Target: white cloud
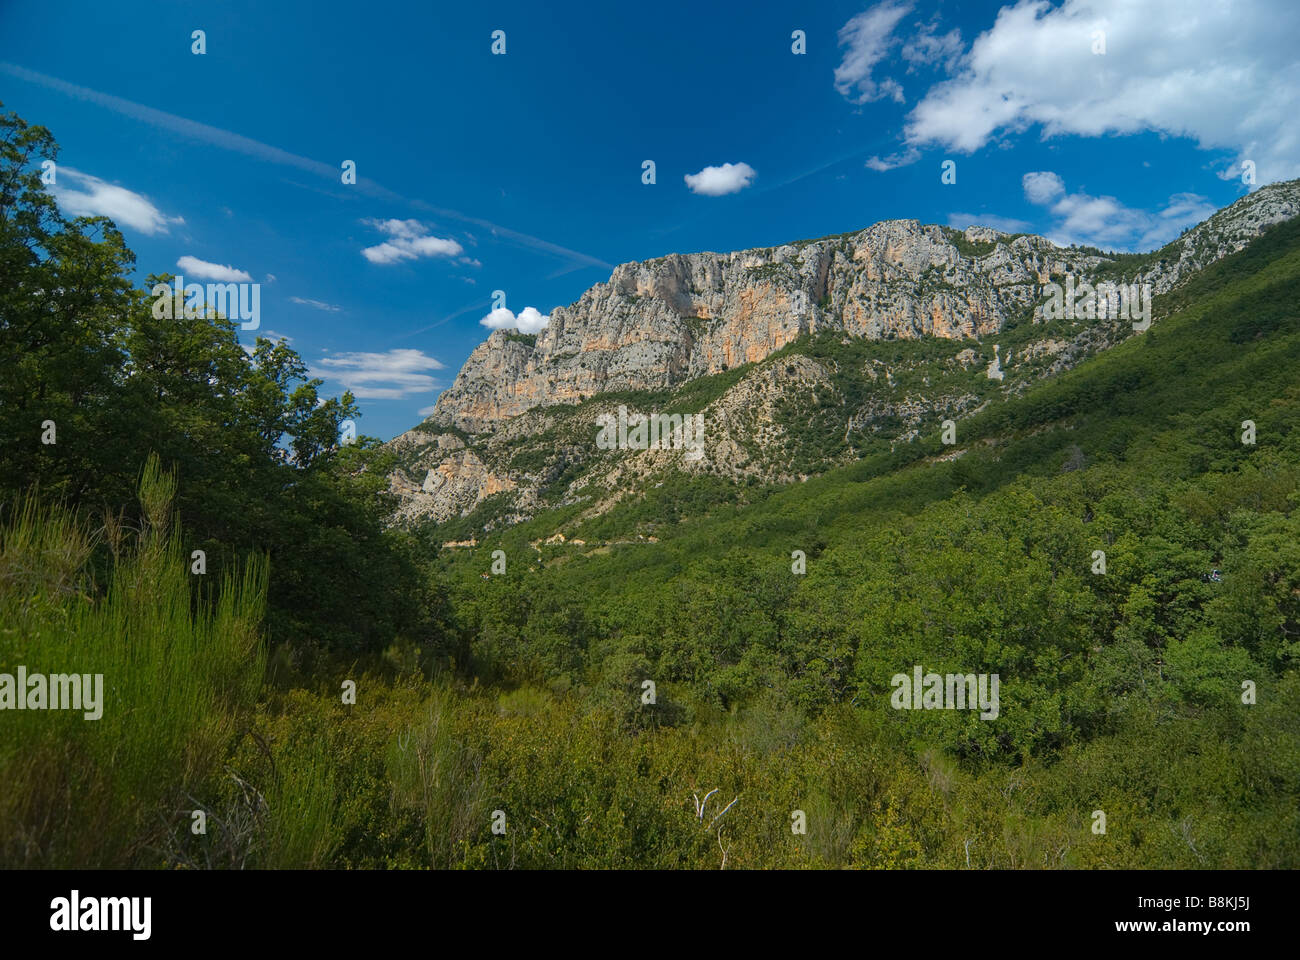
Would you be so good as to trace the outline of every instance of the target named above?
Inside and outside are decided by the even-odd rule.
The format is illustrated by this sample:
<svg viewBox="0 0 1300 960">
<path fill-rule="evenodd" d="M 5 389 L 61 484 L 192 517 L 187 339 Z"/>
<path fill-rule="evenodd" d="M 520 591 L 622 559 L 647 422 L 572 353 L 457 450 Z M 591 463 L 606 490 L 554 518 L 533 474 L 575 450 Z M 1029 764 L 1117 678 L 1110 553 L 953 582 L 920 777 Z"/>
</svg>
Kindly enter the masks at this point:
<svg viewBox="0 0 1300 960">
<path fill-rule="evenodd" d="M 918 32 L 903 44 L 901 51 L 903 58 L 909 62 L 909 73 L 918 66 L 942 65 L 949 71 L 954 69 L 964 49 L 959 30 L 954 29 L 941 36 L 937 34 L 937 20 L 921 26 Z"/>
<path fill-rule="evenodd" d="M 1300 65 L 1294 53 L 1294 38 L 1300 34 L 1300 4 L 1245 0 L 1234 4 L 1180 0 L 1067 0 L 1056 8 L 1041 0 L 1024 0 L 1000 10 L 992 27 L 978 36 L 961 60 L 955 78 L 934 86 L 908 117 L 904 139 L 912 147 L 935 143 L 969 154 L 997 136 L 1040 126 L 1043 138 L 1065 135 L 1096 137 L 1152 131 L 1192 139 L 1202 148 L 1234 151 L 1234 160 L 1219 173 L 1224 177 L 1240 176 L 1242 160 L 1256 161 L 1258 183 L 1300 176 L 1300 131 L 1293 119 L 1300 114 Z M 1105 31 L 1105 55 L 1093 54 L 1093 33 Z"/>
<path fill-rule="evenodd" d="M 286 165 L 310 172 L 334 186 L 339 183 L 339 168 L 336 162 L 326 163 L 299 156 L 241 135 L 80 86 L 0 60 L 0 72 L 102 107 L 152 126 L 192 139 L 269 162 Z M 579 266 L 592 266 L 612 271 L 613 265 L 602 260 L 482 219 L 415 199 L 405 198 L 379 185 L 368 177 L 362 177 L 353 189 L 363 194 L 392 203 L 403 203 L 443 218 L 450 218 L 491 232 L 495 238 L 568 260 Z"/>
<path fill-rule="evenodd" d="M 883 172 L 915 162 L 920 156 L 919 151 L 913 148 L 909 148 L 886 157 L 872 156 L 865 161 L 865 166 L 877 172 Z"/>
<path fill-rule="evenodd" d="M 342 309 L 338 306 L 317 300 L 293 296 L 289 298 L 291 303 L 312 307 L 316 309 L 328 312 L 338 312 Z"/>
<path fill-rule="evenodd" d="M 694 193 L 706 196 L 720 196 L 738 192 L 751 184 L 756 172 L 748 163 L 725 163 L 720 166 L 707 166 L 698 173 L 685 175 L 684 179 L 689 189 Z"/>
<path fill-rule="evenodd" d="M 1169 198 L 1163 209 L 1153 212 L 1128 207 L 1113 197 L 1066 192 L 1064 181 L 1055 173 L 1045 171 L 1027 174 L 1022 178 L 1026 199 L 1035 204 L 1047 207 L 1057 220 L 1048 237 L 1060 245 L 1081 244 L 1113 249 L 1146 251 L 1157 248 L 1178 237 L 1185 229 L 1202 222 L 1217 210 L 1205 197 L 1188 193 L 1175 194 Z"/>
<path fill-rule="evenodd" d="M 428 235 L 426 227 L 417 220 L 372 220 L 363 221 L 368 225 L 388 235 L 389 239 L 378 245 L 362 249 L 362 255 L 372 263 L 385 265 L 418 258 L 439 256 L 458 257 L 464 252 L 462 246 L 453 239 L 444 239 Z"/>
<path fill-rule="evenodd" d="M 223 265 L 204 261 L 192 256 L 187 255 L 179 258 L 176 265 L 183 273 L 202 279 L 224 282 L 252 282 L 252 276 L 247 272 L 228 265 Z"/>
<path fill-rule="evenodd" d="M 426 228 L 418 221 L 413 219 L 407 220 L 390 219 L 381 221 L 371 219 L 368 224 L 393 237 L 399 239 L 414 239 L 427 233 Z"/>
<path fill-rule="evenodd" d="M 480 320 L 481 325 L 493 329 L 516 329 L 523 334 L 534 334 L 545 328 L 549 321 L 549 315 L 543 315 L 535 307 L 524 307 L 517 316 L 507 308 L 501 307 L 494 309 Z"/>
<path fill-rule="evenodd" d="M 546 327 L 549 321 L 549 315 L 543 315 L 536 309 L 532 307 L 525 307 L 517 317 L 518 327 L 522 333 L 535 333 Z"/>
<path fill-rule="evenodd" d="M 972 225 L 988 227 L 1007 233 L 1025 232 L 1030 225 L 1025 221 L 1012 218 L 989 214 L 953 213 L 948 216 L 948 226 L 963 230 Z"/>
<path fill-rule="evenodd" d="M 416 349 L 392 349 L 385 353 L 346 352 L 322 358 L 313 372 L 313 376 L 339 381 L 359 399 L 401 399 L 412 394 L 432 391 L 437 388 L 436 381 L 425 371 L 445 369 L 441 362 Z"/>
<path fill-rule="evenodd" d="M 264 338 L 275 343 L 283 341 L 287 344 L 292 343 L 293 338 L 271 330 L 258 331 L 254 336 L 254 340 Z M 251 358 L 255 357 L 255 346 L 251 344 L 246 344 L 241 342 L 240 347 L 247 356 Z"/>
<path fill-rule="evenodd" d="M 1026 173 L 1022 178 L 1022 184 L 1025 196 L 1028 201 L 1037 205 L 1046 204 L 1064 192 L 1064 184 L 1062 178 L 1054 172 L 1048 171 Z"/>
<path fill-rule="evenodd" d="M 871 75 L 875 67 L 887 54 L 896 41 L 892 36 L 897 23 L 911 10 L 912 4 L 887 0 L 851 18 L 838 32 L 839 45 L 848 48 L 834 74 L 836 91 L 858 105 L 888 96 L 898 102 L 903 101 L 902 86 L 892 79 L 873 80 Z"/>
<path fill-rule="evenodd" d="M 111 218 L 119 227 L 126 226 L 148 235 L 167 233 L 169 224 L 184 224 L 183 218 L 166 216 L 143 195 L 65 166 L 59 166 L 57 170 L 57 179 L 51 191 L 62 209 L 71 216 L 105 216 Z M 78 186 L 68 186 L 68 179 Z"/>
<path fill-rule="evenodd" d="M 1137 249 L 1142 250 L 1154 249 L 1176 238 L 1186 229 L 1202 222 L 1214 214 L 1218 209 L 1204 197 L 1190 193 L 1179 193 L 1170 197 L 1167 205 L 1150 219 L 1147 231 L 1137 240 Z"/>
<path fill-rule="evenodd" d="M 432 415 L 436 408 L 436 404 L 434 405 L 430 405 L 420 408 L 417 412 L 418 415 L 422 417 L 427 417 Z"/>
</svg>

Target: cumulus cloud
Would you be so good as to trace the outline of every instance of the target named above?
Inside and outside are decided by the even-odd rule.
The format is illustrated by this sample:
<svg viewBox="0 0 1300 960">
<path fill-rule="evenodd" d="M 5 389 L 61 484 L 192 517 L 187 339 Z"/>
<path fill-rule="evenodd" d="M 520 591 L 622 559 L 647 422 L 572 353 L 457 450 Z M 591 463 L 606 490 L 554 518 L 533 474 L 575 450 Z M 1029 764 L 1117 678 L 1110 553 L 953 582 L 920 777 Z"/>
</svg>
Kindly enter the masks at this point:
<svg viewBox="0 0 1300 960">
<path fill-rule="evenodd" d="M 435 390 L 438 384 L 426 371 L 445 369 L 441 362 L 416 349 L 392 349 L 384 353 L 346 352 L 322 358 L 312 372 L 313 376 L 339 381 L 359 399 L 401 399 L 410 395 Z"/>
<path fill-rule="evenodd" d="M 389 239 L 378 245 L 365 248 L 361 251 L 363 256 L 372 263 L 384 265 L 426 257 L 444 256 L 457 257 L 463 253 L 463 247 L 456 240 L 439 238 L 428 234 L 427 228 L 417 220 L 378 220 L 372 219 L 363 222 L 387 235 Z"/>
<path fill-rule="evenodd" d="M 902 86 L 892 79 L 873 80 L 872 74 L 874 69 L 886 56 L 897 41 L 892 35 L 899 22 L 912 8 L 911 3 L 899 3 L 887 0 L 851 18 L 838 32 L 839 45 L 846 48 L 841 62 L 834 72 L 835 90 L 855 104 L 862 104 L 881 99 L 887 96 L 898 102 L 903 102 Z M 914 54 L 922 56 L 921 48 L 917 47 Z"/>
<path fill-rule="evenodd" d="M 177 266 L 183 273 L 197 278 L 222 282 L 252 282 L 252 276 L 247 272 L 228 265 L 223 265 L 202 260 L 192 256 L 186 255 L 178 259 Z"/>
<path fill-rule="evenodd" d="M 1185 229 L 1201 222 L 1214 213 L 1216 208 L 1203 196 L 1183 192 L 1171 196 L 1162 209 L 1153 212 L 1128 207 L 1112 196 L 1093 196 L 1083 192 L 1071 193 L 1066 190 L 1064 182 L 1057 174 L 1046 171 L 1026 174 L 1022 179 L 1026 199 L 1037 205 L 1045 206 L 1057 220 L 1048 237 L 1062 246 L 1076 243 L 1112 249 L 1145 251 L 1157 248 L 1178 237 Z"/>
<path fill-rule="evenodd" d="M 1254 160 L 1260 184 L 1300 175 L 1300 130 L 1293 121 L 1300 112 L 1300 64 L 1294 54 L 1294 38 L 1300 34 L 1300 5 L 1248 0 L 1233 4 L 1171 0 L 1067 0 L 1055 8 L 1042 0 L 1024 0 L 1000 10 L 992 27 L 977 37 L 958 65 L 954 77 L 931 88 L 908 117 L 903 138 L 911 146 L 937 144 L 969 154 L 995 137 L 1039 127 L 1044 138 L 1066 135 L 1095 137 L 1153 132 L 1193 139 L 1201 148 L 1233 151 L 1234 159 L 1220 170 L 1220 177 L 1240 177 L 1243 161 Z M 1095 31 L 1105 34 L 1105 54 L 1093 54 Z"/>
<path fill-rule="evenodd" d="M 516 329 L 523 334 L 534 334 L 545 328 L 549 321 L 549 315 L 544 315 L 533 307 L 529 306 L 520 311 L 518 315 L 504 307 L 495 308 L 479 322 L 490 329 Z"/>
<path fill-rule="evenodd" d="M 1064 183 L 1061 177 L 1052 171 L 1027 172 L 1022 178 L 1022 184 L 1025 196 L 1028 201 L 1037 205 L 1042 205 L 1048 203 L 1064 192 Z"/>
<path fill-rule="evenodd" d="M 338 312 L 342 309 L 338 306 L 317 300 L 293 296 L 289 298 L 291 303 L 312 307 L 319 310 L 329 312 Z"/>
<path fill-rule="evenodd" d="M 748 164 L 742 162 L 737 164 L 725 163 L 720 166 L 707 166 L 697 173 L 685 175 L 684 179 L 689 189 L 694 193 L 706 196 L 720 196 L 735 193 L 749 186 L 757 172 Z"/>
<path fill-rule="evenodd" d="M 167 217 L 145 196 L 66 166 L 59 166 L 57 170 L 57 179 L 51 191 L 64 212 L 72 216 L 103 216 L 111 218 L 119 227 L 126 226 L 148 235 L 168 232 L 169 225 L 185 223 L 182 217 Z"/>
</svg>

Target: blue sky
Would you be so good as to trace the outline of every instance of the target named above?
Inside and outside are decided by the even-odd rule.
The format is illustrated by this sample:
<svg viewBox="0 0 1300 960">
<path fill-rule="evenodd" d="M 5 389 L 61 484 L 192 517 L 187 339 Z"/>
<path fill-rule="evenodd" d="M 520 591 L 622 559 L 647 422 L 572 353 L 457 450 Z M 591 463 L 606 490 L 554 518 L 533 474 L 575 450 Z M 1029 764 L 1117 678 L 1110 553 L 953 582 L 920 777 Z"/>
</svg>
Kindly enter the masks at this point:
<svg viewBox="0 0 1300 960">
<path fill-rule="evenodd" d="M 0 2 L 0 101 L 27 120 L 50 127 L 61 146 L 56 194 L 67 212 L 111 214 L 137 254 L 138 275 L 179 271 L 194 281 L 229 276 L 261 283 L 261 331 L 287 336 L 332 393 L 352 388 L 365 415 L 359 430 L 386 439 L 417 423 L 493 323 L 535 326 L 623 262 L 678 252 L 743 249 L 860 229 L 878 220 L 905 217 L 963 227 L 975 222 L 1120 250 L 1151 249 L 1261 184 L 1300 176 L 1299 4 L 1283 0 L 1232 3 L 1144 0 L 1004 4 L 979 2 L 547 4 L 362 4 L 330 2 L 131 2 L 46 5 Z M 357 184 L 340 182 L 345 159 L 357 164 Z M 492 313 L 492 291 L 505 291 L 507 313 Z M 494 30 L 505 31 L 505 55 L 491 53 Z M 941 182 L 945 160 L 956 162 L 956 183 Z M 202 29 L 207 52 L 194 55 L 192 32 Z M 794 30 L 806 35 L 806 54 L 792 52 Z M 645 160 L 655 161 L 655 184 L 642 183 Z M 1242 182 L 1245 162 L 1254 164 L 1255 186 Z"/>
</svg>

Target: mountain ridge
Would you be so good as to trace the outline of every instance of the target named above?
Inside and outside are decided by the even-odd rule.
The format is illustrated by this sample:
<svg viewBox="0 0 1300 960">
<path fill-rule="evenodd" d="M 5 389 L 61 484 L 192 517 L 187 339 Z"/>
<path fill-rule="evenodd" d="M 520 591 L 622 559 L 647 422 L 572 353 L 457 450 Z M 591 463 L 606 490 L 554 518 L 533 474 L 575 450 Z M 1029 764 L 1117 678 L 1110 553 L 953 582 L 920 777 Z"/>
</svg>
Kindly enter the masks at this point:
<svg viewBox="0 0 1300 960">
<path fill-rule="evenodd" d="M 567 482 L 570 501 L 587 487 L 624 492 L 663 469 L 789 483 L 862 453 L 854 431 L 869 440 L 884 431 L 891 445 L 914 439 L 922 422 L 942 414 L 956 418 L 1130 336 L 1129 324 L 1104 321 L 1068 324 L 1043 321 L 1044 285 L 1069 277 L 1147 283 L 1157 297 L 1250 241 L 1269 225 L 1300 215 L 1300 180 L 1261 187 L 1150 254 L 1110 254 L 1088 247 L 1061 248 L 1042 237 L 973 226 L 963 231 L 910 219 L 882 221 L 852 233 L 730 253 L 675 254 L 621 265 L 569 306 L 554 309 L 548 327 L 532 338 L 498 329 L 476 348 L 424 423 L 389 442 L 400 462 L 389 478 L 401 522 L 462 517 L 493 496 L 513 497 L 515 510 L 502 513 L 506 523 L 529 516 L 559 479 Z M 735 395 L 709 397 L 710 433 L 704 458 L 691 464 L 676 451 L 649 450 L 612 460 L 589 448 L 596 429 L 593 404 L 638 396 L 671 407 L 674 392 L 694 392 L 721 378 Z M 857 358 L 850 378 L 837 358 L 794 356 L 812 342 L 839 337 L 845 342 L 926 344 L 917 360 L 899 367 L 877 357 Z M 812 458 L 788 444 L 789 426 L 811 411 L 790 409 L 809 396 L 818 398 L 825 433 L 843 433 L 842 449 Z M 780 355 L 791 361 L 779 369 L 767 362 Z M 808 468 L 792 470 L 784 454 Z M 827 419 L 825 406 L 844 411 Z M 899 379 L 919 381 L 903 391 Z"/>
</svg>

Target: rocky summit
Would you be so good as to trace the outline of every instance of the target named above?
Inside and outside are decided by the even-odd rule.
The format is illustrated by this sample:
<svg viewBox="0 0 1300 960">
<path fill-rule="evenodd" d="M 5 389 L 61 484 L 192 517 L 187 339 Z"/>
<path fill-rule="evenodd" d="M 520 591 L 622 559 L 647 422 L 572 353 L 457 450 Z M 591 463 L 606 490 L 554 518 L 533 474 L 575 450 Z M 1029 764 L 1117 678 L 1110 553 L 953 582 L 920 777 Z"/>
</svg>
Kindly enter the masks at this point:
<svg viewBox="0 0 1300 960">
<path fill-rule="evenodd" d="M 491 497 L 498 506 L 487 525 L 526 518 L 541 505 L 587 499 L 597 511 L 663 468 L 787 483 L 863 453 L 862 440 L 891 444 L 910 441 L 931 418 L 960 415 L 1066 368 L 1134 333 L 1131 324 L 1089 319 L 1065 324 L 1043 318 L 1044 289 L 1058 281 L 1143 283 L 1157 298 L 1208 265 L 1242 248 L 1265 228 L 1300 214 L 1300 180 L 1261 187 L 1152 254 L 1115 254 L 977 226 L 961 230 L 909 220 L 884 221 L 854 233 L 730 253 L 676 254 L 617 267 L 607 281 L 589 288 L 574 304 L 553 309 L 547 328 L 533 336 L 497 329 L 473 352 L 425 422 L 389 442 L 400 464 L 390 477 L 399 521 L 444 520 L 469 514 Z M 704 455 L 695 460 L 661 448 L 613 456 L 595 445 L 597 418 L 629 395 L 652 408 L 705 414 Z M 914 351 L 829 351 L 805 346 L 914 342 Z M 792 422 L 820 422 L 822 437 L 791 429 Z M 835 450 L 824 441 L 831 433 L 843 436 Z"/>
</svg>

